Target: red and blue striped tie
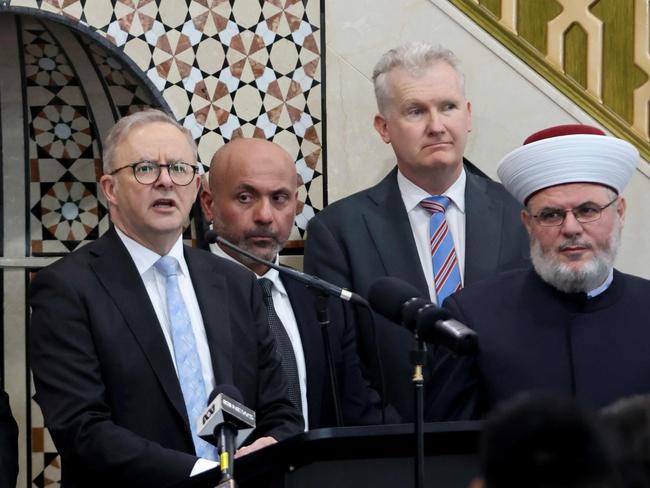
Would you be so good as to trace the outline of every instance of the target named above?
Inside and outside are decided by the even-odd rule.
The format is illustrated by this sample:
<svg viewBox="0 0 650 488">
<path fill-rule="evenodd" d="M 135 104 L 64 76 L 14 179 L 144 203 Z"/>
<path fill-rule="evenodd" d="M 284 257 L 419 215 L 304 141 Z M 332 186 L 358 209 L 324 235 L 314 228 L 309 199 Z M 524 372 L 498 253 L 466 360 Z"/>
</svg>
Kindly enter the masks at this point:
<svg viewBox="0 0 650 488">
<path fill-rule="evenodd" d="M 433 196 L 421 201 L 420 205 L 431 213 L 429 229 L 430 247 L 432 259 L 435 291 L 438 305 L 442 303 L 447 296 L 461 289 L 462 285 L 457 256 L 455 251 L 453 239 L 446 220 L 445 212 L 450 202 L 449 198 L 444 196 Z"/>
</svg>

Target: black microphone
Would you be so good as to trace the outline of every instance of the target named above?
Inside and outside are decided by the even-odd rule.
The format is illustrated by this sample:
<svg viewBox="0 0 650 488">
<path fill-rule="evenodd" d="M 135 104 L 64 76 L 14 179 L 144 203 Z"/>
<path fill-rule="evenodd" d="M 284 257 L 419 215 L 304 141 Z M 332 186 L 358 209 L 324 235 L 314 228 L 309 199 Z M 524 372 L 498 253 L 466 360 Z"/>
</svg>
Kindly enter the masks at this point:
<svg viewBox="0 0 650 488">
<path fill-rule="evenodd" d="M 442 346 L 459 355 L 467 355 L 474 354 L 478 347 L 478 336 L 473 330 L 453 318 L 447 310 L 436 306 L 428 300 L 421 297 L 421 293 L 414 287 L 401 279 L 393 277 L 382 277 L 375 281 L 369 288 L 369 301 L 373 310 L 396 323 L 401 324 L 410 330 L 416 333 L 418 340 Z"/>
<path fill-rule="evenodd" d="M 457 320 L 452 318 L 447 311 L 432 304 L 428 304 L 418 312 L 417 327 L 418 338 L 425 342 L 438 345 L 445 347 L 458 355 L 472 355 L 476 353 L 478 349 L 478 336 L 475 331 Z M 445 318 L 439 318 L 445 316 L 449 318 Z"/>
<path fill-rule="evenodd" d="M 418 312 L 426 305 L 431 303 L 430 301 L 421 297 L 421 293 L 414 287 L 408 283 L 396 277 L 382 277 L 375 281 L 370 287 L 368 293 L 369 301 L 373 310 L 394 322 L 402 325 L 411 331 L 415 333 L 417 324 Z M 440 318 L 449 318 L 445 316 Z"/>
<path fill-rule="evenodd" d="M 216 446 L 218 450 L 220 468 L 222 476 L 222 481 L 233 480 L 233 464 L 237 433 L 240 428 L 254 428 L 256 424 L 256 417 L 254 411 L 244 406 L 241 392 L 234 385 L 222 384 L 215 387 L 208 400 L 208 406 L 199 419 L 197 424 L 199 437 Z"/>
<path fill-rule="evenodd" d="M 344 288 L 339 287 L 320 278 L 295 270 L 291 268 L 283 267 L 269 261 L 262 259 L 247 251 L 239 247 L 218 235 L 214 230 L 208 230 L 205 234 L 205 241 L 210 244 L 218 243 L 254 261 L 274 269 L 310 287 L 329 294 L 341 299 L 369 308 L 368 302 L 361 296 Z"/>
</svg>

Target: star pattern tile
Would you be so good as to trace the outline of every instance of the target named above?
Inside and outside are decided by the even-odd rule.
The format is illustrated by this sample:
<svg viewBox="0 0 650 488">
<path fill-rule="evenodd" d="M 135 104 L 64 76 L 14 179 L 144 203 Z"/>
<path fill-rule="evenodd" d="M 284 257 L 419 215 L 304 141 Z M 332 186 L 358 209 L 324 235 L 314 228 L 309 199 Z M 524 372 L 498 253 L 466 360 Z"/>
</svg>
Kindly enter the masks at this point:
<svg viewBox="0 0 650 488">
<path fill-rule="evenodd" d="M 105 204 L 98 197 L 98 169 L 100 157 L 96 139 L 96 131 L 89 116 L 82 88 L 67 55 L 63 53 L 50 32 L 35 21 L 25 23 L 23 29 L 23 42 L 25 69 L 28 79 L 26 96 L 27 104 L 30 164 L 30 220 L 32 253 L 45 255 L 67 253 L 100 236 L 100 223 L 106 216 Z"/>
<path fill-rule="evenodd" d="M 305 138 L 320 146 L 321 104 L 308 103 L 310 99 L 320 99 L 320 18 L 309 18 L 311 0 L 260 0 L 256 1 L 194 0 L 187 2 L 118 0 L 108 26 L 94 26 L 104 32 L 109 40 L 132 56 L 151 81 L 162 93 L 173 112 L 198 141 L 200 155 L 211 154 L 222 144 L 237 136 L 261 137 L 273 140 L 283 132 L 288 133 L 300 147 Z M 293 152 L 296 161 L 315 153 L 319 159 L 323 152 L 311 150 L 307 154 Z M 313 215 L 318 209 L 306 201 L 312 188 L 308 186 L 304 203 Z M 312 182 L 321 182 L 322 162 L 314 172 Z M 303 235 L 307 221 L 296 219 L 299 235 Z"/>
<path fill-rule="evenodd" d="M 108 88 L 113 105 L 121 117 L 143 109 L 152 106 L 153 102 L 142 86 L 117 58 L 106 50 L 100 47 L 96 43 L 90 46 L 90 55 L 97 69 L 101 75 Z"/>
</svg>

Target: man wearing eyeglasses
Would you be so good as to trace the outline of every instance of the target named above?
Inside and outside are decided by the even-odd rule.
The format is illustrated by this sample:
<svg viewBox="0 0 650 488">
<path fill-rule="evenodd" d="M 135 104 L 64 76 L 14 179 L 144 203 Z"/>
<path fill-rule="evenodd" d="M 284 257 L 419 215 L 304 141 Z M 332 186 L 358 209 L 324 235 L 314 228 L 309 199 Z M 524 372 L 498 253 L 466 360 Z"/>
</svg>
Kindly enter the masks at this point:
<svg viewBox="0 0 650 488">
<path fill-rule="evenodd" d="M 262 296 L 254 278 L 245 270 L 207 252 L 185 247 L 181 234 L 199 189 L 197 150 L 191 135 L 171 117 L 153 109 L 122 118 L 110 132 L 105 143 L 104 174 L 99 181 L 107 200 L 113 227 L 96 241 L 37 273 L 31 287 L 30 359 L 34 374 L 36 397 L 62 460 L 62 487 L 147 486 L 172 486 L 216 464 L 216 450 L 197 436 L 197 421 L 206 407 L 209 394 L 218 385 L 233 384 L 241 391 L 244 404 L 257 412 L 257 426 L 247 450 L 259 448 L 304 430 L 301 416 L 288 399 L 286 383 L 266 321 Z"/>
<path fill-rule="evenodd" d="M 521 391 L 542 390 L 571 394 L 596 407 L 601 407 L 621 397 L 650 391 L 650 281 L 619 272 L 614 267 L 625 216 L 626 203 L 621 193 L 631 178 L 639 159 L 638 151 L 629 143 L 606 135 L 599 129 L 581 124 L 548 128 L 530 136 L 521 147 L 508 154 L 499 165 L 498 174 L 507 190 L 524 205 L 521 216 L 530 236 L 532 268 L 505 273 L 476 284 L 447 299 L 443 304 L 455 317 L 477 331 L 481 348 L 476 363 L 486 410 Z"/>
</svg>

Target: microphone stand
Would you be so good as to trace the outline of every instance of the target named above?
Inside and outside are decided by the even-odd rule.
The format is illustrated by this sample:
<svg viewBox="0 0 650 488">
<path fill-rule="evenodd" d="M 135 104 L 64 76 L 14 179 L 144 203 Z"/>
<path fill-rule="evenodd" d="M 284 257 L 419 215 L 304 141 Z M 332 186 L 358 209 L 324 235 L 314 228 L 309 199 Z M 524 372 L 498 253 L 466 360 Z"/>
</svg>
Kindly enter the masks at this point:
<svg viewBox="0 0 650 488">
<path fill-rule="evenodd" d="M 234 478 L 234 458 L 235 442 L 237 429 L 231 424 L 225 424 L 218 428 L 219 449 L 219 466 L 221 473 L 220 480 L 216 488 L 237 488 Z"/>
<path fill-rule="evenodd" d="M 237 485 L 235 481 L 232 477 L 229 478 L 220 480 L 218 485 L 217 483 L 216 488 L 237 488 Z"/>
<path fill-rule="evenodd" d="M 361 296 L 344 288 L 339 287 L 317 277 L 296 270 L 291 268 L 283 267 L 271 262 L 258 257 L 251 253 L 239 247 L 218 235 L 212 230 L 208 230 L 205 235 L 205 239 L 208 244 L 217 243 L 230 249 L 237 253 L 265 266 L 272 268 L 285 275 L 308 286 L 309 287 L 334 296 L 341 299 L 371 309 L 367 300 Z"/>
<path fill-rule="evenodd" d="M 415 410 L 415 419 L 414 421 L 416 446 L 414 464 L 415 469 L 414 474 L 415 488 L 424 488 L 424 434 L 423 430 L 424 424 L 424 383 L 423 368 L 426 362 L 426 357 L 427 351 L 425 343 L 418 339 L 418 345 L 416 350 L 411 351 L 410 357 L 411 363 L 414 367 L 413 377 Z"/>
<path fill-rule="evenodd" d="M 317 316 L 321 329 L 329 371 L 331 388 L 337 426 L 343 426 L 342 416 L 339 397 L 339 391 L 331 346 L 329 330 L 329 311 L 327 305 L 328 296 L 333 295 L 346 300 L 369 307 L 367 301 L 358 295 L 347 290 L 336 287 L 320 279 L 292 269 L 279 266 L 269 261 L 262 259 L 230 242 L 218 235 L 213 231 L 207 231 L 206 236 L 207 243 L 218 243 L 254 261 L 276 270 L 280 273 L 304 284 L 308 287 L 318 291 L 317 304 Z"/>
<path fill-rule="evenodd" d="M 321 291 L 317 296 L 316 308 L 318 321 L 321 327 L 322 337 L 325 349 L 325 354 L 327 359 L 330 382 L 330 386 L 332 390 L 332 397 L 336 422 L 336 427 L 342 427 L 343 423 L 342 412 L 340 404 L 337 375 L 333 358 L 330 333 L 329 334 L 330 324 L 328 304 L 329 295 Z"/>
</svg>

